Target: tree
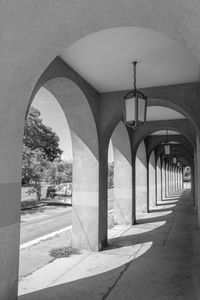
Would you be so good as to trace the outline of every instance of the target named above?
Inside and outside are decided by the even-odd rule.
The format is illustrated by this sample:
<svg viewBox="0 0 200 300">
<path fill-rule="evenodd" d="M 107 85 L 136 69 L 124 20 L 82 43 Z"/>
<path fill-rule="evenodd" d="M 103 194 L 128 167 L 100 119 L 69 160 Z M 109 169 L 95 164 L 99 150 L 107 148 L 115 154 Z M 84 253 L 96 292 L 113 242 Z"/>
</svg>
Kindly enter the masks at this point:
<svg viewBox="0 0 200 300">
<path fill-rule="evenodd" d="M 190 182 L 191 180 L 191 168 L 188 166 L 186 166 L 183 170 L 183 180 L 186 182 Z"/>
<path fill-rule="evenodd" d="M 31 106 L 25 125 L 23 144 L 27 147 L 32 150 L 39 149 L 41 150 L 49 161 L 53 161 L 56 158 L 60 158 L 63 151 L 59 148 L 59 138 L 55 132 L 49 127 L 48 128 L 45 124 L 44 125 L 42 120 L 40 111 L 32 106 Z"/>
<path fill-rule="evenodd" d="M 22 169 L 22 183 L 33 183 L 33 186 L 29 189 L 28 193 L 30 194 L 32 193 L 36 193 L 38 200 L 40 200 L 41 194 L 41 184 L 42 180 L 47 179 L 45 178 L 45 174 L 44 170 L 48 168 L 49 162 L 46 158 L 44 152 L 40 149 L 31 150 L 31 149 L 25 146 L 23 146 L 23 150 Z"/>
<path fill-rule="evenodd" d="M 49 163 L 48 166 L 45 171 L 45 175 L 46 181 L 50 183 L 51 184 L 57 185 L 62 183 L 71 182 L 72 182 L 72 163 L 68 161 L 57 158 L 52 162 Z"/>
</svg>

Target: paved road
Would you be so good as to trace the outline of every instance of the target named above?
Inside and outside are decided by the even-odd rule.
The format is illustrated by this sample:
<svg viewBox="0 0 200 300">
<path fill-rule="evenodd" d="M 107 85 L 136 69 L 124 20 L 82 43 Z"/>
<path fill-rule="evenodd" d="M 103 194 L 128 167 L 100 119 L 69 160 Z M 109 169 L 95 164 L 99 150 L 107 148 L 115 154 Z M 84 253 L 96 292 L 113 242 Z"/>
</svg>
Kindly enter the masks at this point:
<svg viewBox="0 0 200 300">
<path fill-rule="evenodd" d="M 21 231 L 20 244 L 28 242 L 38 238 L 50 233 L 61 229 L 71 225 L 72 221 L 72 207 L 66 206 L 67 207 L 51 206 L 41 207 L 39 209 L 23 211 L 21 217 Z M 112 190 L 109 193 L 109 210 L 113 208 L 113 203 Z"/>
<path fill-rule="evenodd" d="M 21 232 L 20 243 L 22 244 L 30 241 L 50 233 L 71 225 L 72 215 L 72 208 L 70 207 L 65 207 L 51 206 L 49 207 L 43 207 L 31 214 L 26 214 L 21 216 Z"/>
</svg>

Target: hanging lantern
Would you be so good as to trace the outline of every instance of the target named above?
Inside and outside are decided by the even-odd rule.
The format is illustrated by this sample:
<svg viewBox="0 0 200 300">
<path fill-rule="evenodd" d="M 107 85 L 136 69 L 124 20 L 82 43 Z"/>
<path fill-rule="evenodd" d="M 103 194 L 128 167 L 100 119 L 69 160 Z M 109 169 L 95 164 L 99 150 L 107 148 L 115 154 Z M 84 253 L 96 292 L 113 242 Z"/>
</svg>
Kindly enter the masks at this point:
<svg viewBox="0 0 200 300">
<path fill-rule="evenodd" d="M 164 143 L 164 151 L 165 155 L 170 155 L 170 144 L 168 140 L 168 131 L 167 129 L 166 136 L 166 141 Z"/>
<path fill-rule="evenodd" d="M 135 128 L 139 125 L 144 124 L 146 120 L 147 102 L 147 98 L 141 91 L 137 90 L 136 85 L 136 66 L 137 62 L 133 62 L 133 90 L 129 91 L 124 97 L 124 106 L 125 104 L 124 113 L 124 122 L 125 122 L 127 126 Z"/>
<path fill-rule="evenodd" d="M 165 143 L 164 145 L 164 149 L 165 155 L 170 155 L 170 143 Z"/>
<path fill-rule="evenodd" d="M 174 165 L 175 164 L 177 163 L 177 159 L 176 156 L 173 156 L 172 160 Z"/>
<path fill-rule="evenodd" d="M 177 167 L 181 167 L 181 162 L 179 161 L 177 161 Z"/>
</svg>

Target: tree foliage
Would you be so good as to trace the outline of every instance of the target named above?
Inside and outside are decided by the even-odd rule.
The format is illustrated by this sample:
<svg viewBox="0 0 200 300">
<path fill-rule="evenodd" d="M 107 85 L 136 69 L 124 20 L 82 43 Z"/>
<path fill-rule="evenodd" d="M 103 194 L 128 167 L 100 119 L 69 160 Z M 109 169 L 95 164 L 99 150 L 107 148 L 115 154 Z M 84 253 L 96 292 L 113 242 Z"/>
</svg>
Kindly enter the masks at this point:
<svg viewBox="0 0 200 300">
<path fill-rule="evenodd" d="M 53 161 L 56 158 L 61 157 L 62 151 L 59 147 L 59 138 L 55 132 L 49 127 L 48 127 L 44 124 L 43 123 L 41 116 L 41 114 L 39 110 L 31 106 L 25 125 L 23 144 L 27 147 L 32 150 L 39 149 L 41 150 L 49 161 Z"/>
<path fill-rule="evenodd" d="M 113 188 L 114 186 L 114 163 L 112 162 L 113 163 L 108 163 L 108 188 Z"/>
<path fill-rule="evenodd" d="M 22 169 L 22 183 L 33 183 L 33 188 L 32 186 L 29 190 L 29 194 L 34 193 L 36 193 L 38 200 L 40 200 L 41 190 L 41 181 L 45 179 L 45 169 L 49 167 L 48 166 L 49 162 L 47 160 L 43 151 L 39 149 L 32 150 L 24 145 L 23 148 Z"/>
<path fill-rule="evenodd" d="M 183 170 L 183 180 L 186 182 L 190 182 L 191 180 L 191 168 L 188 166 L 186 166 Z"/>
<path fill-rule="evenodd" d="M 61 183 L 72 182 L 72 163 L 67 161 L 63 161 L 61 158 L 62 151 L 59 147 L 59 138 L 56 134 L 52 129 L 44 125 L 39 111 L 31 106 L 29 114 L 26 121 L 24 135 L 23 146 L 22 169 L 22 184 L 32 184 L 31 188 L 28 191 L 29 194 L 36 193 L 38 200 L 40 200 L 41 194 L 41 185 L 42 181 L 52 184 L 57 185 Z"/>
<path fill-rule="evenodd" d="M 45 177 L 48 183 L 56 185 L 63 183 L 70 182 L 72 182 L 72 163 L 68 161 L 59 159 L 58 158 L 51 162 L 49 164 L 47 169 L 46 167 L 45 173 Z"/>
</svg>

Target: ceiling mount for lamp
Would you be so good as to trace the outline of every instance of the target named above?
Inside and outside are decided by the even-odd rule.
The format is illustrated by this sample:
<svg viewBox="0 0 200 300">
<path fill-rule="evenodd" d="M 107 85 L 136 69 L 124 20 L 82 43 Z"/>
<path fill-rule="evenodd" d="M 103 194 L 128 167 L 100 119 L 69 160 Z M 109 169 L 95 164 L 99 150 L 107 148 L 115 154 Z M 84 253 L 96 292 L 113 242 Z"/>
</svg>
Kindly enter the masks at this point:
<svg viewBox="0 0 200 300">
<path fill-rule="evenodd" d="M 129 91 L 124 97 L 125 101 L 124 116 L 124 121 L 128 127 L 136 128 L 139 125 L 144 124 L 146 120 L 147 100 L 147 98 L 141 91 L 137 90 L 136 85 L 136 69 L 137 61 L 135 61 L 131 64 L 133 64 L 133 90 Z"/>
<path fill-rule="evenodd" d="M 164 143 L 164 151 L 165 155 L 170 155 L 170 144 L 168 138 L 168 129 L 166 132 L 166 141 Z"/>
</svg>

